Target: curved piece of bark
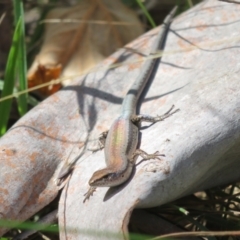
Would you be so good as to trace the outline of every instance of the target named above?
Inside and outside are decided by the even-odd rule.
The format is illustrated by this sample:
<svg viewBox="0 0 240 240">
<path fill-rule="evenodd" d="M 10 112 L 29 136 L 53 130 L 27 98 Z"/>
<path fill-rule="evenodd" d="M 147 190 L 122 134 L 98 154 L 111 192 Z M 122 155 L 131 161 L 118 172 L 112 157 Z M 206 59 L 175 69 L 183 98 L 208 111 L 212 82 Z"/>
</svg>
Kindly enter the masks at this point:
<svg viewBox="0 0 240 240">
<path fill-rule="evenodd" d="M 79 149 L 83 144 L 79 139 L 79 131 L 78 127 L 81 123 L 77 109 L 70 109 L 63 96 L 65 92 L 60 92 L 41 103 L 22 118 L 0 139 L 0 149 L 1 169 L 0 180 L 1 184 L 0 189 L 0 219 L 25 220 L 41 209 L 54 199 L 58 193 L 58 188 L 54 180 L 58 174 L 56 170 L 62 160 L 66 159 L 74 147 L 77 148 L 79 154 Z M 67 95 L 70 103 L 76 101 L 75 95 Z M 6 230 L 0 227 L 0 234 L 3 234 Z M 79 104 L 75 102 L 76 106 Z"/>
<path fill-rule="evenodd" d="M 109 232 L 119 234 L 116 238 L 122 239 L 127 237 L 127 225 L 133 208 L 143 208 L 157 206 L 202 189 L 208 188 L 233 181 L 240 177 L 239 170 L 240 115 L 240 90 L 239 73 L 240 51 L 240 37 L 237 31 L 240 26 L 239 10 L 240 6 L 233 5 L 212 0 L 204 2 L 178 17 L 174 21 L 171 26 L 171 31 L 167 38 L 164 57 L 162 59 L 155 77 L 141 106 L 141 113 L 153 115 L 162 114 L 175 104 L 181 111 L 162 122 L 156 124 L 142 131 L 141 148 L 150 153 L 157 151 L 166 155 L 161 161 L 153 160 L 137 164 L 133 177 L 123 186 L 115 188 L 98 188 L 89 201 L 83 203 L 84 195 L 88 189 L 88 181 L 93 172 L 105 166 L 103 151 L 95 153 L 88 152 L 80 158 L 61 196 L 59 211 L 59 223 L 62 228 L 61 239 L 101 239 L 106 239 Z M 81 108 L 89 109 L 90 128 L 96 137 L 102 132 L 107 130 L 114 119 L 120 115 L 122 98 L 125 94 L 139 72 L 142 63 L 132 63 L 113 70 L 103 71 L 87 75 L 82 82 L 81 87 L 71 87 L 81 94 L 85 94 L 81 102 Z M 155 37 L 148 40 L 149 36 L 156 35 L 158 28 L 130 46 L 149 49 Z M 129 54 L 122 51 L 110 58 L 124 58 Z M 135 56 L 127 60 L 132 61 L 140 60 L 140 56 Z M 84 86 L 91 86 L 90 90 Z M 108 239 L 114 239 L 112 235 Z"/>
</svg>

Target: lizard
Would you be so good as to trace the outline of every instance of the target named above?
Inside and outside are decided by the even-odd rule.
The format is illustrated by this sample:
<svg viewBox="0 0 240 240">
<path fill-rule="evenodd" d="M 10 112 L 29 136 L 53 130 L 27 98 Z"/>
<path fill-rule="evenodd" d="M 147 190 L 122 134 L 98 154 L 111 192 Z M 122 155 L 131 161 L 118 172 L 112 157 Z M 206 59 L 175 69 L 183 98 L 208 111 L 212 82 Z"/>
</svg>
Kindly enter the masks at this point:
<svg viewBox="0 0 240 240">
<path fill-rule="evenodd" d="M 110 131 L 103 132 L 99 139 L 101 144 L 100 148 L 97 150 L 104 148 L 105 160 L 107 167 L 103 169 L 94 172 L 88 183 L 89 183 L 90 187 L 87 193 L 84 194 L 85 197 L 83 201 L 84 203 L 93 193 L 97 187 L 114 187 L 125 183 L 130 177 L 137 157 L 141 155 L 142 160 L 157 159 L 162 155 L 157 152 L 152 154 L 148 154 L 142 150 L 137 149 L 139 128 L 142 121 L 154 123 L 160 121 L 161 121 L 180 110 L 178 109 L 172 112 L 173 106 L 164 115 L 153 117 L 145 115 L 136 115 L 136 109 L 139 98 L 143 90 L 150 78 L 154 67 L 158 59 L 154 58 L 150 60 L 148 60 L 144 63 L 140 74 L 128 91 L 123 101 L 121 115 L 114 121 L 109 130 Z M 150 54 L 153 54 L 162 49 L 167 32 L 177 8 L 176 6 L 164 20 L 163 24 L 156 38 Z"/>
</svg>

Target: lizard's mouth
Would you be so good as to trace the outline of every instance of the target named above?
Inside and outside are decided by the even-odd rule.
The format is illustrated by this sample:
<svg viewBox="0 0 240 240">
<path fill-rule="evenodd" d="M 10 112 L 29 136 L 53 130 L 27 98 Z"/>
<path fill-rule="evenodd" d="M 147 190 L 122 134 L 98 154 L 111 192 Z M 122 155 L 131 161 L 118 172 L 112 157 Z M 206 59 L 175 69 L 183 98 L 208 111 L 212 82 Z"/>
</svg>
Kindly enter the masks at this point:
<svg viewBox="0 0 240 240">
<path fill-rule="evenodd" d="M 116 180 L 117 179 L 122 175 L 118 173 L 107 173 L 106 175 L 102 176 L 98 179 L 90 179 L 89 184 L 91 186 L 97 186 L 95 187 L 99 186 L 108 187 L 115 186 L 115 184 L 114 184 Z"/>
<path fill-rule="evenodd" d="M 132 172 L 132 166 L 129 166 L 125 171 L 113 172 L 110 171 L 103 173 L 106 169 L 97 171 L 92 177 L 89 182 L 89 185 L 93 187 L 114 187 L 120 185 L 125 182 L 128 179 Z"/>
</svg>

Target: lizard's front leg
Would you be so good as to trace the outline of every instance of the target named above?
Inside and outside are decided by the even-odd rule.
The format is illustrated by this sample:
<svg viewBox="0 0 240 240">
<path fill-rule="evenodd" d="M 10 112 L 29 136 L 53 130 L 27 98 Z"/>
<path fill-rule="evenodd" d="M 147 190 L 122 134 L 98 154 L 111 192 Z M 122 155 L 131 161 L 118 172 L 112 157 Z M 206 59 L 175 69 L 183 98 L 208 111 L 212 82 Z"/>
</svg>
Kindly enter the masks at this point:
<svg viewBox="0 0 240 240">
<path fill-rule="evenodd" d="M 96 187 L 90 187 L 88 191 L 84 194 L 85 198 L 84 197 L 83 203 L 85 203 L 85 201 L 89 199 L 93 194 L 96 190 Z"/>
<path fill-rule="evenodd" d="M 179 109 L 174 110 L 176 111 L 172 111 L 174 107 L 174 105 L 172 105 L 172 106 L 167 112 L 160 116 L 154 117 L 146 115 L 136 115 L 131 118 L 131 121 L 134 123 L 138 123 L 143 122 L 141 121 L 156 123 L 154 122 L 162 121 L 167 118 L 179 111 L 181 110 Z"/>
<path fill-rule="evenodd" d="M 140 149 L 136 149 L 135 153 L 134 153 L 131 161 L 135 162 L 135 161 L 137 157 L 137 156 L 141 156 L 142 158 L 141 162 L 144 161 L 152 159 L 156 159 L 160 160 L 162 159 L 158 157 L 160 156 L 164 156 L 162 157 L 166 156 L 164 154 L 160 154 L 157 150 L 155 153 L 151 154 L 149 154 L 144 151 Z"/>
</svg>

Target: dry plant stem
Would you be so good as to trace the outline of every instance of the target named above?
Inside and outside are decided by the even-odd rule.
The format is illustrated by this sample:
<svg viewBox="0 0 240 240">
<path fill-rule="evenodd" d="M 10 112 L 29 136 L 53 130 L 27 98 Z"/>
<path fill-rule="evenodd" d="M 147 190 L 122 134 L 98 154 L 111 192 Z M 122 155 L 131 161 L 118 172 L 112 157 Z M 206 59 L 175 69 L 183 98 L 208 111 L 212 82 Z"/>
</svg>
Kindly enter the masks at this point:
<svg viewBox="0 0 240 240">
<path fill-rule="evenodd" d="M 149 239 L 150 240 L 155 240 L 166 239 L 170 238 L 169 239 L 177 237 L 184 237 L 199 236 L 203 237 L 212 236 L 240 236 L 240 231 L 203 231 L 199 232 L 194 232 L 176 233 L 163 235 L 158 237 Z"/>
<path fill-rule="evenodd" d="M 69 80 L 69 78 L 66 77 L 62 78 L 56 79 L 46 83 L 40 84 L 34 87 L 30 88 L 27 89 L 2 98 L 0 98 L 0 102 L 16 97 L 16 98 L 21 95 L 30 92 L 52 85 L 60 83 Z M 179 53 L 188 52 L 195 50 L 198 48 L 208 47 L 220 45 L 231 41 L 239 41 L 240 37 L 238 36 L 239 37 L 234 37 L 230 39 L 225 39 L 214 41 L 207 42 L 207 44 L 205 40 L 205 44 L 201 46 L 193 46 L 184 48 L 184 50 L 182 50 L 172 51 L 167 54 L 175 54 Z M 131 62 L 112 64 L 112 65 L 107 67 L 107 69 L 112 69 L 131 64 L 132 63 L 136 63 L 144 61 L 146 59 L 142 60 Z M 74 79 L 76 77 L 80 77 L 88 74 L 93 72 L 97 72 L 99 70 L 95 68 L 92 69 L 87 71 L 86 71 L 81 74 L 73 76 L 70 79 Z M 149 59 L 158 58 L 162 56 L 162 53 L 158 54 L 155 54 L 147 57 L 147 59 Z M 136 53 L 140 54 L 137 50 Z M 166 54 L 167 53 L 163 54 L 166 55 Z"/>
<path fill-rule="evenodd" d="M 218 0 L 220 1 L 230 3 L 240 4 L 240 1 L 228 0 Z"/>
<path fill-rule="evenodd" d="M 0 18 L 0 24 L 1 24 L 6 15 L 6 12 L 2 14 Z"/>
<path fill-rule="evenodd" d="M 107 21 L 101 20 L 84 20 L 68 19 L 69 18 L 63 19 L 52 19 L 54 18 L 50 19 L 43 20 L 39 23 L 82 23 L 91 24 L 102 25 L 106 25 L 106 22 Z M 132 26 L 137 25 L 134 23 L 126 22 L 112 21 L 107 23 L 107 24 L 111 25 L 120 26 Z"/>
<path fill-rule="evenodd" d="M 31 88 L 25 89 L 27 90 L 20 91 L 11 95 L 5 96 L 7 97 L 0 98 L 0 102 L 16 97 L 16 98 L 21 95 L 26 93 L 34 91 L 45 87 L 63 82 L 68 80 L 69 78 L 67 77 L 63 78 L 61 78 L 53 80 L 52 80 L 49 82 L 43 83 Z M 116 68 L 133 63 L 141 62 L 145 60 L 145 59 L 143 60 L 141 60 L 132 62 L 122 63 L 113 64 L 110 66 L 106 68 L 108 69 L 112 69 Z M 93 72 L 98 72 L 99 69 L 94 68 L 92 69 L 87 71 L 79 75 L 73 76 L 71 78 L 72 79 L 76 77 L 78 77 L 86 75 Z M 162 53 L 158 54 L 155 54 L 148 57 L 146 59 L 153 59 L 158 58 L 162 56 Z"/>
<path fill-rule="evenodd" d="M 129 228 L 130 232 L 134 232 L 135 228 L 135 232 L 139 232 L 147 234 L 154 236 L 159 236 L 164 234 L 184 232 L 178 225 L 173 223 L 175 222 L 170 222 L 157 215 L 155 212 L 149 212 L 148 210 L 140 209 L 134 209 L 134 210 L 131 216 L 130 221 Z M 201 240 L 197 237 L 190 237 L 188 238 L 184 238 L 184 240 Z M 174 240 L 183 240 L 183 238 L 174 238 Z"/>
</svg>

